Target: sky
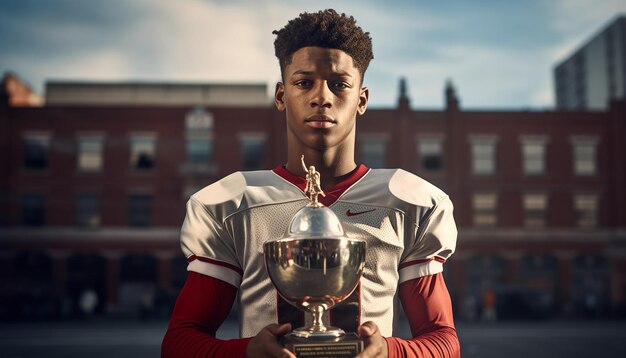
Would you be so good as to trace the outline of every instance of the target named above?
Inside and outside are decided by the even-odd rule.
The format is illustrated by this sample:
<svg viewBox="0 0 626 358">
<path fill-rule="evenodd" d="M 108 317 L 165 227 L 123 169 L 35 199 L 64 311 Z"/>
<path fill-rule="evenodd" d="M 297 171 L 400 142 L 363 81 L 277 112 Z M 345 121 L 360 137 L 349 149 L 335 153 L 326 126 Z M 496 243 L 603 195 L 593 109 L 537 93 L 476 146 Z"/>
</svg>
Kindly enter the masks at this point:
<svg viewBox="0 0 626 358">
<path fill-rule="evenodd" d="M 551 109 L 554 105 L 553 68 L 618 16 L 626 14 L 626 1 L 620 0 L 391 0 L 387 1 L 365 0 L 304 1 L 300 0 L 106 0 L 0 0 L 0 72 L 12 71 L 43 96 L 46 80 L 173 82 L 198 83 L 266 83 L 270 96 L 280 75 L 273 47 L 274 31 L 302 12 L 331 8 L 355 17 L 359 25 L 373 37 L 374 57 L 366 74 L 364 85 L 370 89 L 370 107 L 389 108 L 396 105 L 400 78 L 406 78 L 411 107 L 415 109 L 441 109 L 444 104 L 443 94 L 446 81 L 454 83 L 463 108 L 496 109 Z"/>
</svg>

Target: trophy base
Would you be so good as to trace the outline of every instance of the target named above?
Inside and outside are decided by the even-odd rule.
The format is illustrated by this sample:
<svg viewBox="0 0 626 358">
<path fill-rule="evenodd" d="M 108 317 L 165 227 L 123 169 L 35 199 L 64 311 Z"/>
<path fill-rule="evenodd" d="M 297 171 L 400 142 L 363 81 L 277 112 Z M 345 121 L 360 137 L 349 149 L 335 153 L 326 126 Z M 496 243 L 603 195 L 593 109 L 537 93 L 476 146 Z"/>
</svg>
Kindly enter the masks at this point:
<svg viewBox="0 0 626 358">
<path fill-rule="evenodd" d="M 363 342 L 359 336 L 355 333 L 346 333 L 339 337 L 319 337 L 313 336 L 306 338 L 298 337 L 292 334 L 288 334 L 282 337 L 281 344 L 290 351 L 294 353 L 299 358 L 352 358 L 362 351 L 364 347 Z"/>
</svg>

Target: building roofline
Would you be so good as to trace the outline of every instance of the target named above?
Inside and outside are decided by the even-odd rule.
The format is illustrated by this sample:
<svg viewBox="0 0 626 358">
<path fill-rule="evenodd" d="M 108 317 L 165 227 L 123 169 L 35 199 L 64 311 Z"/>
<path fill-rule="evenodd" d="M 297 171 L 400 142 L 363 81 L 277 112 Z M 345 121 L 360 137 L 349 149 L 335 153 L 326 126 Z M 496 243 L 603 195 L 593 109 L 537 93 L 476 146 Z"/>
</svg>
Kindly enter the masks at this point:
<svg viewBox="0 0 626 358">
<path fill-rule="evenodd" d="M 556 69 L 571 59 L 585 47 L 587 46 L 604 32 L 611 26 L 615 23 L 622 21 L 626 21 L 626 14 L 620 13 L 614 16 L 600 27 L 595 30 L 589 35 L 585 37 L 582 41 L 577 44 L 575 48 L 567 53 L 566 57 L 556 62 L 552 69 Z"/>
<path fill-rule="evenodd" d="M 133 87 L 150 86 L 190 87 L 262 87 L 266 88 L 268 83 L 260 82 L 243 82 L 239 83 L 235 82 L 194 82 L 162 81 L 150 81 L 146 80 L 132 81 L 108 81 L 86 80 L 65 80 L 51 79 L 46 81 L 46 87 L 51 85 L 58 86 L 100 86 L 104 87 L 125 86 Z"/>
</svg>

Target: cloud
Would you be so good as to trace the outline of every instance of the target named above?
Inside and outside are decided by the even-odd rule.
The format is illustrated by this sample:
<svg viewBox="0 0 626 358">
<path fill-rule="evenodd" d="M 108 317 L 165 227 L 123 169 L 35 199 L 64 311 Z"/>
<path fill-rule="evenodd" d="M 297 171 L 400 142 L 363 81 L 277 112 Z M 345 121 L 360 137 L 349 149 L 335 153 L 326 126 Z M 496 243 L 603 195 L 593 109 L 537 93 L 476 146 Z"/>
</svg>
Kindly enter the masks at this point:
<svg viewBox="0 0 626 358">
<path fill-rule="evenodd" d="M 125 79 L 186 81 L 263 82 L 276 79 L 279 74 L 272 50 L 272 21 L 266 20 L 274 18 L 272 6 L 259 14 L 259 7 L 194 0 L 174 2 L 157 2 L 140 0 L 132 2 L 132 7 L 121 1 L 92 4 L 67 4 L 67 13 L 58 13 L 51 8 L 42 9 L 48 14 L 30 13 L 20 17 L 2 16 L 3 20 L 8 19 L 1 27 L 6 29 L 7 37 L 17 38 L 12 44 L 0 45 L 0 58 L 5 66 L 37 82 L 36 89 L 42 91 L 41 84 L 47 77 L 90 80 Z M 82 17 L 87 7 L 103 7 L 102 11 L 95 10 L 103 19 L 92 22 Z M 72 13 L 71 20 L 66 19 L 67 14 Z M 110 9 L 117 9 L 119 16 Z"/>
<path fill-rule="evenodd" d="M 526 107 L 532 104 L 547 105 L 545 91 L 550 88 L 550 55 L 549 48 L 530 51 L 522 49 L 503 51 L 497 46 L 479 43 L 474 44 L 456 43 L 437 48 L 436 55 L 429 58 L 417 58 L 412 61 L 402 61 L 390 62 L 383 68 L 376 68 L 377 75 L 398 78 L 404 76 L 408 79 L 414 107 L 443 105 L 443 89 L 446 79 L 451 78 L 457 89 L 464 108 L 480 108 Z M 385 100 L 395 102 L 396 92 Z M 539 98 L 537 93 L 543 93 Z"/>
<path fill-rule="evenodd" d="M 273 32 L 301 12 L 331 7 L 355 16 L 361 26 L 373 35 L 375 56 L 366 76 L 366 83 L 371 89 L 371 106 L 395 106 L 399 77 L 407 77 L 414 107 L 443 105 L 443 88 L 446 78 L 452 78 L 457 86 L 464 107 L 522 107 L 532 105 L 545 106 L 550 100 L 552 67 L 620 11 L 626 11 L 626 5 L 619 1 L 561 0 L 548 3 L 536 0 L 506 6 L 500 3 L 480 6 L 459 1 L 445 2 L 428 2 L 398 1 L 393 7 L 375 1 L 307 2 L 300 0 L 250 1 L 182 0 L 174 2 L 155 2 L 150 0 L 93 2 L 67 0 L 39 3 L 35 7 L 27 0 L 0 6 L 6 8 L 0 14 L 0 63 L 26 78 L 39 89 L 45 78 L 222 82 L 266 82 L 271 89 L 280 76 L 273 50 Z"/>
<path fill-rule="evenodd" d="M 271 30 L 263 31 L 264 26 L 252 7 L 248 9 L 228 4 L 217 4 L 196 0 L 187 0 L 182 5 L 178 2 L 162 2 L 156 7 L 153 2 L 144 1 L 140 3 L 145 12 L 132 26 L 127 29 L 128 33 L 122 43 L 127 55 L 136 65 L 136 73 L 142 77 L 193 80 L 250 81 L 268 80 L 267 75 L 275 66 L 271 51 L 265 50 L 271 43 Z"/>
<path fill-rule="evenodd" d="M 560 34 L 560 40 L 555 45 L 553 49 L 553 59 L 560 61 L 570 55 L 580 46 L 591 39 L 595 35 L 619 14 L 624 15 L 626 12 L 626 2 L 619 0 L 606 0 L 602 1 L 588 0 L 559 0 L 551 2 L 552 6 L 551 8 L 552 16 L 551 29 Z"/>
<path fill-rule="evenodd" d="M 568 35 L 575 35 L 588 36 L 614 18 L 617 14 L 626 12 L 626 2 L 619 0 L 605 0 L 601 1 L 593 0 L 558 0 L 552 2 L 553 6 L 553 27 L 555 30 Z"/>
<path fill-rule="evenodd" d="M 553 106 L 554 102 L 554 94 L 552 86 L 548 84 L 544 84 L 544 85 L 532 94 L 529 103 L 534 107 L 540 107 L 544 108 Z"/>
</svg>

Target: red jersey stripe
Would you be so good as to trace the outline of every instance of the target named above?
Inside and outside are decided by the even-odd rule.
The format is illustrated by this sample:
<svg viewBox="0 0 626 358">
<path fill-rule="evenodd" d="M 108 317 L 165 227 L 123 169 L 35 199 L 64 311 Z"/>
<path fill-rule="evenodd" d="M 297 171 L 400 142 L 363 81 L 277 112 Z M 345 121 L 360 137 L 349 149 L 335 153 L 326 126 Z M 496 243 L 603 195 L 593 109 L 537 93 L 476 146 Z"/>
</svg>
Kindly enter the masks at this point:
<svg viewBox="0 0 626 358">
<path fill-rule="evenodd" d="M 442 258 L 438 257 L 434 257 L 432 258 L 419 260 L 415 260 L 403 263 L 399 265 L 399 269 L 402 269 L 413 265 L 420 264 L 428 262 L 433 261 L 433 260 L 441 263 L 445 263 L 446 260 Z"/>
<path fill-rule="evenodd" d="M 243 270 L 240 268 L 234 265 L 220 261 L 214 260 L 209 258 L 197 256 L 196 255 L 192 255 L 186 259 L 188 260 L 186 261 L 190 262 L 197 259 L 197 260 L 228 268 L 236 272 L 240 275 L 243 275 Z"/>
</svg>

